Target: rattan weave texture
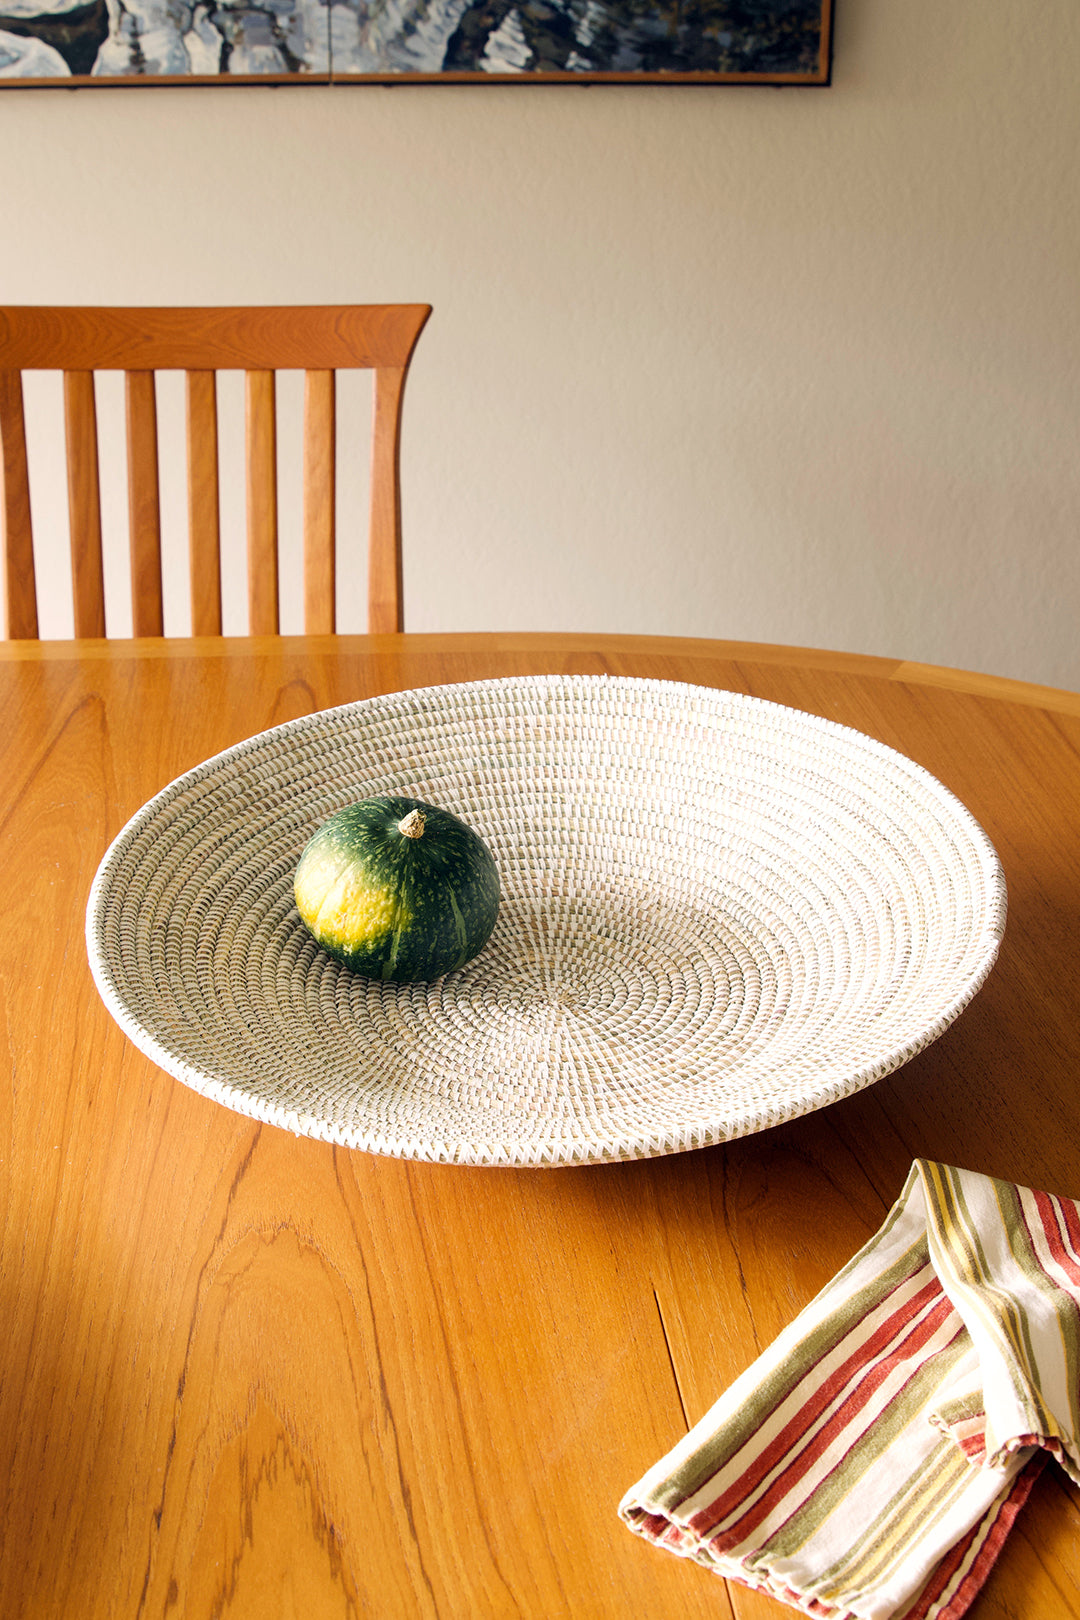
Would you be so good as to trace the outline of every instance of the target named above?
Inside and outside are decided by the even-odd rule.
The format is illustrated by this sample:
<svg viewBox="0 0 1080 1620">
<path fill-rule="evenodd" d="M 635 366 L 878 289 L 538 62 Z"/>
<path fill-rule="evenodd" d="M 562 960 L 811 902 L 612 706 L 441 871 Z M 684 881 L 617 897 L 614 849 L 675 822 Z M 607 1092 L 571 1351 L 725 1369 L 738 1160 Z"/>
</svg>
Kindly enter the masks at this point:
<svg viewBox="0 0 1080 1620">
<path fill-rule="evenodd" d="M 944 1031 L 991 970 L 1005 924 L 1005 885 L 995 850 L 967 810 L 923 768 L 866 736 L 810 715 L 737 694 L 633 678 L 551 676 L 478 682 L 382 696 L 300 719 L 245 741 L 169 785 L 135 816 L 105 855 L 88 900 L 87 937 L 91 967 L 103 999 L 135 1044 L 170 1074 L 235 1110 L 307 1135 L 384 1154 L 481 1165 L 564 1165 L 678 1152 L 766 1128 L 847 1095 L 899 1066 Z M 493 937 L 472 964 L 432 984 L 392 985 L 357 978 L 314 946 L 292 904 L 292 872 L 307 838 L 327 816 L 353 800 L 385 791 L 449 808 L 488 841 L 500 869 L 504 900 Z"/>
</svg>

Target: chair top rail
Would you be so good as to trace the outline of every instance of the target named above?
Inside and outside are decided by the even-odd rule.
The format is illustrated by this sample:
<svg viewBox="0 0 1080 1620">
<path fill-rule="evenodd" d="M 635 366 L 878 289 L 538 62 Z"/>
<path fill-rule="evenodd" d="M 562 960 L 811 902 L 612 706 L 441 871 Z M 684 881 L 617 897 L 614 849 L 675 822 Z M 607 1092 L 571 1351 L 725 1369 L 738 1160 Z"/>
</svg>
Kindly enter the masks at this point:
<svg viewBox="0 0 1080 1620">
<path fill-rule="evenodd" d="M 65 370 L 374 369 L 406 367 L 432 306 L 430 305 L 351 305 L 157 308 L 0 306 L 0 370 Z"/>
</svg>

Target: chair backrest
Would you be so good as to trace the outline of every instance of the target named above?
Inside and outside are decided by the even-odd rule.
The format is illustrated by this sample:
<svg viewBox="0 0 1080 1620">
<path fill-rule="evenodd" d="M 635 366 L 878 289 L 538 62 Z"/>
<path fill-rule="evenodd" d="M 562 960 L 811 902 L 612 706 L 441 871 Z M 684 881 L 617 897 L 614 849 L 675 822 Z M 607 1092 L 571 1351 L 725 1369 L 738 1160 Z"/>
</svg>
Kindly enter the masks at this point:
<svg viewBox="0 0 1080 1620">
<path fill-rule="evenodd" d="M 396 632 L 403 628 L 399 454 L 404 383 L 412 353 L 431 309 L 426 305 L 191 308 L 0 308 L 0 444 L 2 448 L 5 636 L 36 639 L 38 628 L 22 380 L 23 370 L 63 371 L 69 508 L 76 637 L 106 635 L 94 371 L 125 371 L 129 518 L 134 635 L 163 635 L 155 371 L 186 371 L 189 533 L 194 635 L 221 635 L 220 536 L 216 371 L 245 371 L 249 633 L 278 634 L 275 371 L 288 369 L 305 371 L 303 495 L 305 630 L 321 634 L 335 630 L 335 371 L 355 367 L 375 372 L 368 589 L 370 632 Z"/>
</svg>

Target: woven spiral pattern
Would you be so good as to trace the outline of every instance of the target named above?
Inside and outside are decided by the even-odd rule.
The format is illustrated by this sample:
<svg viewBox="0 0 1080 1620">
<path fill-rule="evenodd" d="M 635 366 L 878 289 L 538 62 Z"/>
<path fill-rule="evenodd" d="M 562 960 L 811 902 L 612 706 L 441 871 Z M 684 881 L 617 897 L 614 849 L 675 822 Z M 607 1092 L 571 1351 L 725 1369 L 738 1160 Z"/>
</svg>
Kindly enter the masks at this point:
<svg viewBox="0 0 1080 1620">
<path fill-rule="evenodd" d="M 976 992 L 992 965 L 1005 924 L 1005 883 L 991 843 L 963 806 L 926 771 L 876 741 L 827 721 L 745 696 L 659 681 L 555 676 L 480 682 L 388 695 L 309 716 L 248 740 L 177 780 L 136 815 L 106 854 L 91 892 L 86 925 L 91 966 L 104 1001 L 136 1044 L 170 1074 L 232 1108 L 301 1133 L 377 1152 L 429 1160 L 491 1165 L 554 1165 L 639 1157 L 690 1149 L 761 1129 L 838 1099 L 890 1072 L 939 1035 Z M 504 898 L 493 938 L 471 965 L 432 984 L 394 985 L 358 978 L 322 952 L 303 929 L 292 900 L 293 870 L 309 834 L 343 804 L 380 792 L 414 797 L 452 810 L 488 841 L 500 870 Z"/>
</svg>

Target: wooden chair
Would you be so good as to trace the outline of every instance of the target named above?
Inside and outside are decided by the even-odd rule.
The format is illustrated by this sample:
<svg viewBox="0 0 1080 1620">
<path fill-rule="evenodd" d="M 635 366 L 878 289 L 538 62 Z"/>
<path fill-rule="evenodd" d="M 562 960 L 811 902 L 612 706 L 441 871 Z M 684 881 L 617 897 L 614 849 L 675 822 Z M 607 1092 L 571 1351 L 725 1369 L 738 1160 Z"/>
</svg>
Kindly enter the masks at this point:
<svg viewBox="0 0 1080 1620">
<path fill-rule="evenodd" d="M 8 638 L 37 638 L 38 628 L 21 372 L 28 369 L 64 372 L 65 424 L 76 637 L 105 637 L 98 451 L 93 374 L 97 369 L 126 372 L 126 421 L 134 635 L 163 635 L 155 370 L 186 370 L 189 521 L 193 627 L 195 635 L 221 635 L 216 370 L 233 369 L 246 372 L 246 481 L 250 634 L 278 634 L 275 371 L 304 369 L 304 538 L 305 630 L 318 634 L 335 630 L 335 371 L 345 368 L 371 369 L 375 373 L 369 554 L 369 631 L 397 632 L 403 628 L 399 457 L 403 389 L 410 359 L 431 307 L 424 305 L 223 308 L 0 308 L 0 442 L 2 446 L 5 632 Z"/>
</svg>

